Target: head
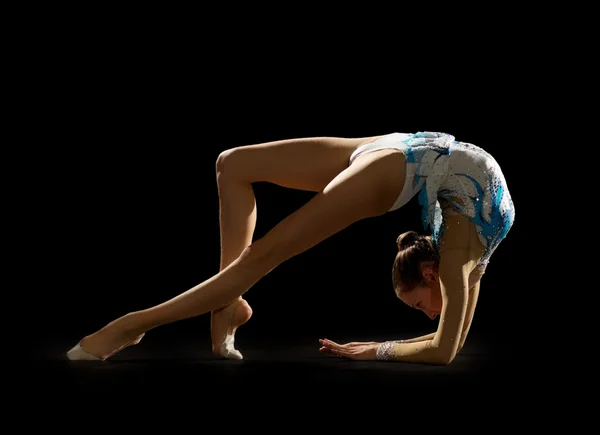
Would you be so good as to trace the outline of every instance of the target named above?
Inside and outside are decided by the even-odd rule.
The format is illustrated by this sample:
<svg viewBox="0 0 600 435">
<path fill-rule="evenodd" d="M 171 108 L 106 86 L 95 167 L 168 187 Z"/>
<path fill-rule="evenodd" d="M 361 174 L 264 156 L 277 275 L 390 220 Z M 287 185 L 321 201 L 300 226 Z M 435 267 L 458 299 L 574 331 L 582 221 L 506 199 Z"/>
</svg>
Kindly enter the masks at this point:
<svg viewBox="0 0 600 435">
<path fill-rule="evenodd" d="M 439 249 L 430 236 L 420 235 L 413 231 L 409 231 L 400 235 L 397 240 L 397 244 L 399 251 L 394 261 L 392 274 L 393 286 L 398 297 L 409 306 L 422 311 L 433 320 L 442 312 L 442 298 L 439 277 Z"/>
</svg>

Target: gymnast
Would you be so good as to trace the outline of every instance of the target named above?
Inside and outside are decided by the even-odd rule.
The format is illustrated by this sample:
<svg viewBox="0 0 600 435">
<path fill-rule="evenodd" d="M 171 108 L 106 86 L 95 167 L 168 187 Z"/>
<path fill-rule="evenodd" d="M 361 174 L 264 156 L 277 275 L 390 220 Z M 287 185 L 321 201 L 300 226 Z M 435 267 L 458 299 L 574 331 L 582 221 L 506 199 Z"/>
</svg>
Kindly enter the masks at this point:
<svg viewBox="0 0 600 435">
<path fill-rule="evenodd" d="M 423 312 L 431 319 L 440 318 L 435 333 L 411 339 L 380 342 L 353 342 L 342 344 L 321 338 L 319 351 L 354 360 L 377 360 L 439 365 L 450 364 L 464 345 L 472 321 L 480 289 L 480 282 L 492 254 L 506 236 L 514 221 L 514 206 L 500 166 L 490 154 L 476 145 L 458 141 L 451 134 L 432 132 L 392 133 L 380 136 L 356 138 L 324 137 L 289 139 L 237 147 L 223 151 L 216 160 L 216 176 L 218 189 L 221 257 L 219 273 L 178 295 L 155 306 L 125 314 L 93 333 L 82 338 L 67 354 L 69 360 L 105 360 L 130 345 L 138 344 L 145 333 L 157 327 L 211 312 L 212 352 L 222 358 L 243 359 L 241 352 L 235 348 L 235 331 L 252 317 L 252 309 L 242 295 L 279 265 L 362 219 L 376 217 L 400 208 L 416 195 L 421 206 L 424 234 L 405 230 L 397 239 L 398 250 L 392 266 L 392 282 L 397 297 L 409 306 Z M 256 202 L 251 183 L 263 181 L 270 182 L 284 187 L 317 192 L 311 200 L 277 224 L 262 238 L 252 241 L 256 222 Z"/>
</svg>

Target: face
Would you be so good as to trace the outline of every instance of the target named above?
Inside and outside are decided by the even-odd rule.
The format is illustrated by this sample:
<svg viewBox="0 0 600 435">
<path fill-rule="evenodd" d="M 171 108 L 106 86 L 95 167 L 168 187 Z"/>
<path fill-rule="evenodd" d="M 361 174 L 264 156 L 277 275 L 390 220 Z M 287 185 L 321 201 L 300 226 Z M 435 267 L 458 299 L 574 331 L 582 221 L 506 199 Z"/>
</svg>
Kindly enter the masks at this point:
<svg viewBox="0 0 600 435">
<path fill-rule="evenodd" d="M 433 270 L 430 269 L 423 271 L 425 283 L 421 286 L 417 287 L 411 291 L 400 293 L 400 299 L 410 307 L 421 310 L 432 320 L 441 314 L 442 306 L 442 299 L 439 281 L 439 276 Z"/>
</svg>

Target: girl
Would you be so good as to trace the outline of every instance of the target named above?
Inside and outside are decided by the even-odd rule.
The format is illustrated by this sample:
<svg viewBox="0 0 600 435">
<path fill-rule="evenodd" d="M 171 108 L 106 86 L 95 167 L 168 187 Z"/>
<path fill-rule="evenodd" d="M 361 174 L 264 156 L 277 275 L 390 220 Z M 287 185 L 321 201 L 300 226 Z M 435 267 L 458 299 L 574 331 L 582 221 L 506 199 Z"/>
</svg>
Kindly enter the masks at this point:
<svg viewBox="0 0 600 435">
<path fill-rule="evenodd" d="M 395 133 L 367 138 L 341 138 L 325 137 L 284 140 L 235 148 L 222 152 L 216 162 L 217 181 L 220 201 L 221 269 L 218 274 L 175 297 L 156 306 L 124 315 L 83 339 L 66 354 L 71 360 L 105 360 L 127 346 L 138 343 L 146 332 L 158 326 L 210 312 L 213 352 L 227 358 L 242 359 L 242 354 L 234 348 L 234 332 L 250 318 L 252 311 L 242 295 L 277 266 L 360 220 L 381 215 L 401 207 L 419 193 L 424 228 L 432 231 L 432 236 L 419 236 L 414 232 L 403 233 L 398 239 L 399 252 L 393 266 L 394 288 L 399 298 L 412 307 L 422 310 L 431 318 L 440 317 L 439 328 L 434 334 L 405 341 L 337 344 L 329 340 L 321 340 L 321 351 L 352 359 L 373 359 L 434 364 L 450 364 L 466 339 L 477 300 L 480 281 L 491 255 L 510 228 L 514 219 L 514 207 L 503 175 L 495 159 L 482 149 L 471 144 L 455 141 L 453 136 L 443 133 L 421 132 L 414 134 Z M 251 183 L 265 180 L 285 187 L 319 192 L 309 202 L 283 220 L 260 239 L 252 242 L 256 219 L 256 205 Z"/>
</svg>

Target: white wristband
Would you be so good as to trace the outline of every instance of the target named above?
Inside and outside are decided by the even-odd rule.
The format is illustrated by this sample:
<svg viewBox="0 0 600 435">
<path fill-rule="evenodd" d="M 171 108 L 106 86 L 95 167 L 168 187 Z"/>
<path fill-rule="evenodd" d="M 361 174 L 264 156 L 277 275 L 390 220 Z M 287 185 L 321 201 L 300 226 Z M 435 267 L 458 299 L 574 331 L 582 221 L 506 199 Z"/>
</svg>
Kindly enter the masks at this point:
<svg viewBox="0 0 600 435">
<path fill-rule="evenodd" d="M 393 359 L 391 354 L 391 350 L 394 343 L 403 343 L 403 340 L 397 340 L 395 341 L 387 341 L 379 345 L 379 346 L 376 352 L 376 359 L 385 361 Z"/>
</svg>

